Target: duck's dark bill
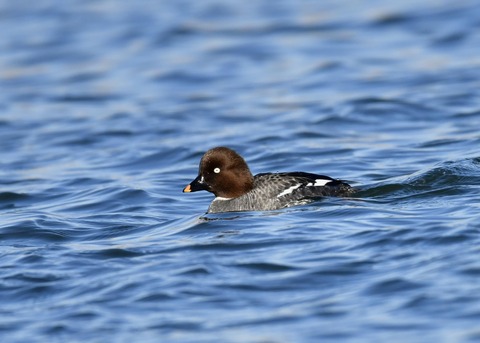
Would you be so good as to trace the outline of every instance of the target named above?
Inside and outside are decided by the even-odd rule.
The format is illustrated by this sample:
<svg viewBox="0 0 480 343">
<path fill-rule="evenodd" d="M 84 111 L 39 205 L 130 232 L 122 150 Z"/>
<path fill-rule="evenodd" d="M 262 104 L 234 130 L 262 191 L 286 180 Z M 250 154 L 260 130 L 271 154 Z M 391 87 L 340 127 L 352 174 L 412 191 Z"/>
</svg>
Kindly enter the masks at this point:
<svg viewBox="0 0 480 343">
<path fill-rule="evenodd" d="M 204 190 L 209 190 L 209 187 L 203 182 L 201 182 L 201 176 L 197 176 L 197 178 L 195 179 L 188 185 L 183 189 L 183 192 L 194 192 Z"/>
</svg>

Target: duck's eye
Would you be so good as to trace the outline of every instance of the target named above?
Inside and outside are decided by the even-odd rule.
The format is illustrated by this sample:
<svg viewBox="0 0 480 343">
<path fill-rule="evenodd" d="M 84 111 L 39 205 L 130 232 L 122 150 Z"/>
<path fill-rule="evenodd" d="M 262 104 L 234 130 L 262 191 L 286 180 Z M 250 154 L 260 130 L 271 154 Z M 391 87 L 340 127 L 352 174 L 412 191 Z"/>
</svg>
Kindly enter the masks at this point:
<svg viewBox="0 0 480 343">
<path fill-rule="evenodd" d="M 220 167 L 219 169 L 218 167 L 214 169 L 214 173 L 218 173 L 216 174 L 220 173 Z"/>
</svg>

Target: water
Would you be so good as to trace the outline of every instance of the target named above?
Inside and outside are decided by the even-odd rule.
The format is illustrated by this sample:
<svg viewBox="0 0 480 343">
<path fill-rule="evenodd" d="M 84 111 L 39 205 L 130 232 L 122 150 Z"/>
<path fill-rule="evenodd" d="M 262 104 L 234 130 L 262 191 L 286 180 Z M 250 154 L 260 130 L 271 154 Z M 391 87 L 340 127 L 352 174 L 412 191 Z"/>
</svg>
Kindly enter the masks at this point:
<svg viewBox="0 0 480 343">
<path fill-rule="evenodd" d="M 475 1 L 263 1 L 251 2 L 227 1 L 34 1 L 0 1 L 0 214 L 0 342 L 476 342 L 480 341 L 480 200 L 480 4 Z M 254 173 L 273 171 L 309 171 L 346 179 L 360 191 L 353 199 L 327 198 L 312 204 L 277 211 L 204 215 L 212 196 L 206 193 L 182 194 L 181 189 L 196 176 L 198 161 L 205 150 L 220 144 L 234 148 L 246 158 Z"/>
</svg>

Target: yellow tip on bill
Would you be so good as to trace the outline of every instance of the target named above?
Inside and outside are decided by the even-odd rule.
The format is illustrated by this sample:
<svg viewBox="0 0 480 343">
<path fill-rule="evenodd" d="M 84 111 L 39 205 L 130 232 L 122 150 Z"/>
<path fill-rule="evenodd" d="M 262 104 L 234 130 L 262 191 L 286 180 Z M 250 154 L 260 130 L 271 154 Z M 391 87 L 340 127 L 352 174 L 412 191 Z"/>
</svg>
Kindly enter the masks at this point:
<svg viewBox="0 0 480 343">
<path fill-rule="evenodd" d="M 190 184 L 186 186 L 183 190 L 183 192 L 191 192 L 191 188 Z"/>
</svg>

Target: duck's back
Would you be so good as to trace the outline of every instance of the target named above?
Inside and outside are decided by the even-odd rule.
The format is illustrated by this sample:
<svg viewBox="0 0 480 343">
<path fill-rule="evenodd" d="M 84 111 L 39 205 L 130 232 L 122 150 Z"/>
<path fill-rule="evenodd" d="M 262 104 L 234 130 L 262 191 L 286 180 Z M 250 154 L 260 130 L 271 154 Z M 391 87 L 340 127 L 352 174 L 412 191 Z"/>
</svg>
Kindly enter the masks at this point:
<svg viewBox="0 0 480 343">
<path fill-rule="evenodd" d="M 348 196 L 354 193 L 354 189 L 346 183 L 334 179 L 327 176 L 301 172 L 292 172 L 288 173 L 267 173 L 259 174 L 254 177 L 254 188 L 246 194 L 236 198 L 231 199 L 217 198 L 211 203 L 208 213 L 239 211 L 265 211 L 278 209 L 306 203 L 320 197 L 327 196 Z"/>
</svg>

